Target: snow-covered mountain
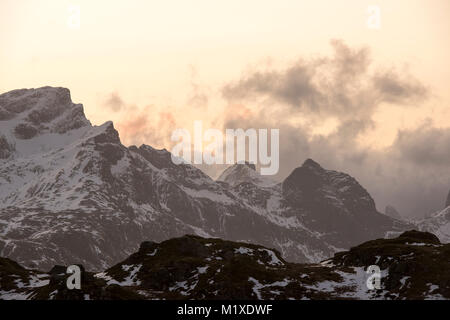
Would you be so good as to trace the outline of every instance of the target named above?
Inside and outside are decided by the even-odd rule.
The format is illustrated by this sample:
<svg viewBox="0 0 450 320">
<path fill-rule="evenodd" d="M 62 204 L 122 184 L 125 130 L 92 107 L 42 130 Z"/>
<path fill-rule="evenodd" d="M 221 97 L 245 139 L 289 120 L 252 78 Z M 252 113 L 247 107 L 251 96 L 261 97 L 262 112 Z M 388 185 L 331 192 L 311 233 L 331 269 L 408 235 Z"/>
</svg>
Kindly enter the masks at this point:
<svg viewBox="0 0 450 320">
<path fill-rule="evenodd" d="M 446 206 L 444 210 L 436 212 L 425 218 L 419 221 L 415 221 L 418 228 L 423 231 L 432 232 L 440 238 L 441 242 L 448 243 L 450 242 L 450 191 L 446 201 Z"/>
<path fill-rule="evenodd" d="M 141 242 L 147 240 L 158 241 L 189 234 L 255 243 L 279 250 L 286 260 L 301 262 L 313 262 L 325 259 L 341 248 L 347 248 L 367 240 L 395 234 L 412 226 L 376 212 L 374 201 L 365 189 L 353 178 L 346 174 L 324 169 L 312 160 L 308 160 L 280 184 L 274 184 L 259 175 L 251 165 L 239 164 L 227 169 L 218 181 L 214 181 L 200 170 L 188 164 L 175 165 L 168 150 L 157 150 L 147 145 L 124 147 L 111 121 L 95 127 L 85 118 L 82 105 L 72 103 L 69 91 L 63 88 L 45 88 L 16 90 L 0 95 L 0 256 L 12 258 L 22 264 L 47 269 L 56 264 L 82 263 L 88 270 L 97 270 L 111 266 L 136 250 Z"/>
<path fill-rule="evenodd" d="M 217 181 L 223 181 L 234 187 L 242 183 L 246 182 L 251 183 L 260 187 L 268 187 L 272 186 L 277 183 L 266 176 L 260 175 L 256 170 L 256 166 L 251 163 L 246 162 L 244 163 L 238 163 L 228 168 L 218 177 Z"/>
</svg>

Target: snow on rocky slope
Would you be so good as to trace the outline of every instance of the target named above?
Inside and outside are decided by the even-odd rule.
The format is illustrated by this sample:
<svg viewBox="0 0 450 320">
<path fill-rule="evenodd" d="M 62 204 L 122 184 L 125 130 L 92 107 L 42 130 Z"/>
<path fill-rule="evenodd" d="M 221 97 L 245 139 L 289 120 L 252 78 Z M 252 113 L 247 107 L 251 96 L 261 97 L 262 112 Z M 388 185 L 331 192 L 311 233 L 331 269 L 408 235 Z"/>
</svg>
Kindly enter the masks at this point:
<svg viewBox="0 0 450 320">
<path fill-rule="evenodd" d="M 450 243 L 450 205 L 442 211 L 436 213 L 430 217 L 415 222 L 420 230 L 434 233 L 439 238 L 441 242 L 446 243 Z"/>
<path fill-rule="evenodd" d="M 75 300 L 170 299 L 185 299 L 194 300 L 215 299 L 230 300 L 293 299 L 297 300 L 314 299 L 410 299 L 415 300 L 432 299 L 439 300 L 450 299 L 450 273 L 441 271 L 450 268 L 450 244 L 441 244 L 434 234 L 412 231 L 408 231 L 393 239 L 381 239 L 369 241 L 344 252 L 337 253 L 334 257 L 319 264 L 298 264 L 285 261 L 277 251 L 257 245 L 193 236 L 185 236 L 168 240 L 161 243 L 149 242 L 142 243 L 139 250 L 117 264 L 99 273 L 82 272 L 80 290 L 68 290 L 66 284 L 68 274 L 65 266 L 56 266 L 48 273 L 29 270 L 6 258 L 0 258 L 0 299 Z M 367 284 L 369 275 L 367 267 L 376 264 L 380 269 L 380 287 L 369 289 Z"/>
<path fill-rule="evenodd" d="M 272 186 L 277 183 L 266 176 L 260 175 L 256 170 L 255 164 L 250 163 L 246 162 L 244 163 L 238 163 L 226 169 L 217 179 L 219 181 L 223 181 L 234 187 L 242 183 L 246 182 L 251 183 L 260 187 L 268 187 Z"/>
<path fill-rule="evenodd" d="M 450 191 L 446 200 L 444 209 L 433 213 L 420 220 L 413 221 L 417 229 L 422 231 L 429 232 L 433 233 L 439 238 L 441 242 L 446 243 L 450 243 Z"/>
<path fill-rule="evenodd" d="M 72 103 L 69 90 L 62 88 L 42 87 L 44 88 L 16 90 L 0 95 L 0 256 L 9 257 L 25 265 L 45 269 L 57 264 L 82 264 L 89 270 L 98 270 L 114 264 L 136 250 L 141 242 L 146 240 L 159 241 L 188 234 L 250 242 L 278 249 L 286 260 L 301 262 L 319 261 L 330 256 L 340 248 L 347 248 L 363 241 L 408 229 L 410 225 L 389 218 L 377 212 L 372 197 L 351 177 L 342 173 L 326 170 L 312 160 L 308 160 L 280 184 L 267 183 L 252 167 L 239 164 L 227 170 L 219 181 L 215 181 L 193 166 L 185 164 L 177 165 L 172 163 L 168 150 L 157 150 L 147 145 L 126 147 L 121 144 L 118 133 L 111 122 L 95 127 L 85 118 L 82 105 Z M 246 175 L 234 175 L 242 170 Z"/>
</svg>

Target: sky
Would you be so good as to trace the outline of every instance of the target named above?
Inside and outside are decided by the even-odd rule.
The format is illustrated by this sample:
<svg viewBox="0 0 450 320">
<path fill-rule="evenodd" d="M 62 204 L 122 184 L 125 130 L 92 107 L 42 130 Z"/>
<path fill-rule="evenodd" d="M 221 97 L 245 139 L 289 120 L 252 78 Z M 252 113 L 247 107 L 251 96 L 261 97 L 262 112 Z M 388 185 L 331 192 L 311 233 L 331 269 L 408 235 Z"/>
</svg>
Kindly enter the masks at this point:
<svg viewBox="0 0 450 320">
<path fill-rule="evenodd" d="M 403 216 L 419 217 L 442 208 L 450 186 L 450 61 L 450 2 L 446 0 L 426 0 L 367 1 L 363 0 L 269 1 L 222 1 L 190 0 L 144 1 L 0 0 L 0 93 L 19 88 L 34 88 L 49 85 L 70 88 L 73 102 L 83 103 L 87 117 L 96 126 L 112 119 L 124 145 L 145 143 L 158 148 L 171 148 L 170 133 L 177 128 L 192 128 L 194 120 L 202 120 L 206 128 L 280 128 L 280 173 L 274 178 L 281 180 L 307 158 L 313 158 L 326 168 L 347 172 L 356 178 L 373 196 L 381 212 L 387 204 L 394 205 Z M 201 167 L 215 178 L 220 173 L 216 167 Z M 379 26 L 373 25 L 374 12 L 368 9 L 379 8 Z"/>
</svg>

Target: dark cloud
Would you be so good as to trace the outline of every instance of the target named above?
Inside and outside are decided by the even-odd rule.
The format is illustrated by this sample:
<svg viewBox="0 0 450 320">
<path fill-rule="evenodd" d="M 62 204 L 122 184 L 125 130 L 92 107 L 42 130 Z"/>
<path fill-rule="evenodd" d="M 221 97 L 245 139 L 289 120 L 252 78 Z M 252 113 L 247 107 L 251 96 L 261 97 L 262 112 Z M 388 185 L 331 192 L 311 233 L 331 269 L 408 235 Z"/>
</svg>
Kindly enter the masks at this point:
<svg viewBox="0 0 450 320">
<path fill-rule="evenodd" d="M 361 134 L 375 127 L 374 114 L 384 104 L 394 104 L 407 109 L 419 106 L 429 95 L 426 87 L 407 72 L 391 68 L 374 67 L 368 48 L 352 48 L 339 41 L 333 41 L 334 54 L 330 57 L 324 56 L 308 60 L 302 59 L 283 70 L 253 71 L 234 82 L 228 83 L 222 90 L 223 97 L 228 101 L 228 107 L 224 114 L 219 114 L 212 126 L 227 128 L 280 128 L 280 172 L 274 179 L 282 180 L 308 158 L 313 158 L 326 168 L 346 172 L 355 177 L 373 196 L 380 211 L 388 204 L 395 206 L 403 216 L 418 217 L 441 208 L 450 187 L 450 129 L 435 128 L 430 121 L 412 130 L 401 130 L 391 147 L 376 151 L 363 146 L 357 141 Z M 117 125 L 120 134 L 126 143 L 146 143 L 156 147 L 171 147 L 170 137 L 172 130 L 177 127 L 177 114 L 173 114 L 151 106 L 139 108 L 125 104 L 117 93 L 112 93 L 106 104 L 113 110 L 123 112 L 123 116 Z M 208 90 L 198 84 L 193 67 L 191 83 L 192 89 L 187 101 L 191 110 L 204 111 L 208 103 Z M 330 118 L 336 120 L 334 131 L 325 136 L 312 134 L 315 128 Z M 215 177 L 224 170 L 224 166 L 205 166 L 199 166 L 211 176 Z M 291 121 L 300 118 L 304 121 Z"/>
<path fill-rule="evenodd" d="M 312 158 L 320 163 L 323 167 L 348 173 L 357 179 L 370 193 L 374 198 L 379 210 L 384 210 L 386 205 L 394 205 L 405 217 L 418 218 L 429 213 L 442 209 L 443 203 L 450 187 L 450 165 L 448 160 L 450 151 L 450 129 L 436 129 L 425 125 L 415 130 L 399 132 L 399 136 L 391 147 L 380 150 L 373 150 L 359 146 L 353 139 L 343 139 L 344 135 L 338 131 L 328 136 L 311 136 L 310 128 L 306 126 L 295 126 L 286 121 L 277 122 L 261 117 L 253 120 L 240 122 L 236 119 L 227 123 L 233 127 L 274 128 L 280 128 L 280 170 L 275 179 L 281 181 L 308 158 Z"/>
<path fill-rule="evenodd" d="M 409 161 L 419 166 L 437 166 L 450 167 L 450 128 L 438 128 L 432 127 L 431 121 L 427 122 L 414 130 L 402 130 L 398 132 L 398 135 L 393 147 L 398 153 L 400 159 L 404 161 Z"/>
<path fill-rule="evenodd" d="M 110 94 L 104 102 L 104 106 L 105 106 L 111 109 L 112 111 L 117 112 L 121 111 L 121 110 L 125 105 L 124 101 L 122 99 L 119 95 L 118 93 L 114 92 Z"/>
<path fill-rule="evenodd" d="M 321 105 L 323 98 L 320 93 L 312 82 L 313 74 L 314 70 L 306 65 L 298 64 L 282 72 L 271 71 L 273 72 L 256 72 L 241 80 L 237 83 L 228 85 L 224 88 L 223 93 L 224 97 L 228 99 L 239 99 L 253 97 L 259 95 L 268 95 L 276 101 L 282 102 L 300 108 L 310 108 L 314 111 L 319 111 L 314 109 Z"/>
<path fill-rule="evenodd" d="M 382 74 L 375 75 L 373 79 L 374 87 L 380 94 L 382 98 L 382 101 L 394 103 L 398 104 L 413 103 L 417 101 L 421 101 L 428 96 L 428 89 L 418 81 L 412 78 L 400 78 L 399 74 L 392 71 L 389 71 Z"/>
<path fill-rule="evenodd" d="M 394 102 L 398 105 L 414 105 L 426 97 L 427 89 L 409 75 L 401 75 L 393 69 L 382 72 L 374 73 L 370 71 L 371 62 L 370 51 L 366 48 L 352 49 L 341 41 L 335 40 L 331 42 L 335 54 L 331 57 L 320 57 L 308 60 L 300 60 L 284 70 L 254 71 L 236 82 L 227 84 L 222 91 L 224 98 L 230 101 L 254 100 L 287 106 L 283 111 L 286 114 L 301 114 L 310 118 L 319 117 L 336 117 L 346 126 L 351 126 L 351 130 L 342 128 L 342 133 L 363 131 L 372 124 L 372 117 L 374 113 L 381 104 Z"/>
</svg>

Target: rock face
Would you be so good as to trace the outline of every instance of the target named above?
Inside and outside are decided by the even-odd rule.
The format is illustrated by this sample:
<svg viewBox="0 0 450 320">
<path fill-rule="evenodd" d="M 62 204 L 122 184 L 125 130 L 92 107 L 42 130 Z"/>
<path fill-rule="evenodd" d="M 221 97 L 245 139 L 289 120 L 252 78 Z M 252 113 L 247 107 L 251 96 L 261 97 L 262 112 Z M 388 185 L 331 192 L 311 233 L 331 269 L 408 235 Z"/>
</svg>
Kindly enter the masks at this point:
<svg viewBox="0 0 450 320">
<path fill-rule="evenodd" d="M 277 184 L 269 178 L 261 175 L 256 171 L 255 165 L 251 163 L 245 162 L 236 164 L 226 169 L 219 177 L 216 181 L 221 181 L 225 182 L 234 187 L 242 183 L 251 183 L 258 186 L 269 186 Z"/>
<path fill-rule="evenodd" d="M 417 228 L 422 231 L 431 232 L 437 235 L 441 241 L 441 242 L 448 243 L 450 242 L 450 206 L 445 209 L 439 212 L 437 212 L 426 218 L 416 222 Z"/>
<path fill-rule="evenodd" d="M 281 184 L 269 183 L 248 164 L 238 164 L 226 170 L 219 181 L 215 181 L 193 166 L 185 164 L 175 166 L 168 151 L 155 149 L 147 145 L 126 147 L 121 144 L 119 136 L 111 121 L 99 126 L 92 126 L 84 115 L 82 105 L 72 103 L 68 89 L 45 87 L 37 89 L 11 91 L 0 96 L 0 256 L 9 257 L 27 266 L 49 269 L 54 265 L 82 264 L 89 270 L 101 270 L 116 263 L 138 249 L 140 243 L 147 240 L 160 241 L 189 234 L 248 242 L 276 248 L 287 261 L 308 262 L 320 261 L 330 256 L 340 248 L 348 248 L 366 240 L 385 236 L 412 227 L 377 212 L 373 200 L 364 188 L 346 174 L 324 169 L 310 159 L 298 168 Z"/>
<path fill-rule="evenodd" d="M 368 192 L 352 177 L 344 173 L 324 169 L 317 163 L 308 158 L 302 166 L 294 170 L 285 180 L 282 185 L 282 193 L 286 203 L 286 214 L 301 218 L 302 223 L 310 229 L 321 233 L 321 238 L 341 248 L 346 248 L 366 240 L 381 237 L 388 232 L 394 229 L 393 220 L 377 212 L 374 201 Z"/>
<path fill-rule="evenodd" d="M 59 299 L 64 300 L 103 299 L 188 299 L 192 300 L 213 299 L 229 300 L 280 299 L 374 299 L 450 299 L 450 273 L 441 271 L 450 269 L 450 244 L 444 245 L 432 234 L 409 230 L 395 239 L 381 239 L 369 241 L 344 252 L 337 253 L 333 258 L 318 264 L 298 264 L 286 262 L 278 251 L 256 245 L 192 236 L 171 239 L 161 243 L 147 242 L 136 252 L 123 261 L 100 273 L 82 272 L 80 290 L 68 290 L 65 283 L 69 274 L 55 275 L 25 269 L 8 259 L 0 259 L 0 299 Z M 369 290 L 366 283 L 368 276 L 366 268 L 376 264 L 380 269 L 380 287 L 375 290 Z"/>
<path fill-rule="evenodd" d="M 385 215 L 386 215 L 392 218 L 396 219 L 401 220 L 403 219 L 395 207 L 391 206 L 392 205 L 387 205 L 385 209 Z"/>
</svg>

